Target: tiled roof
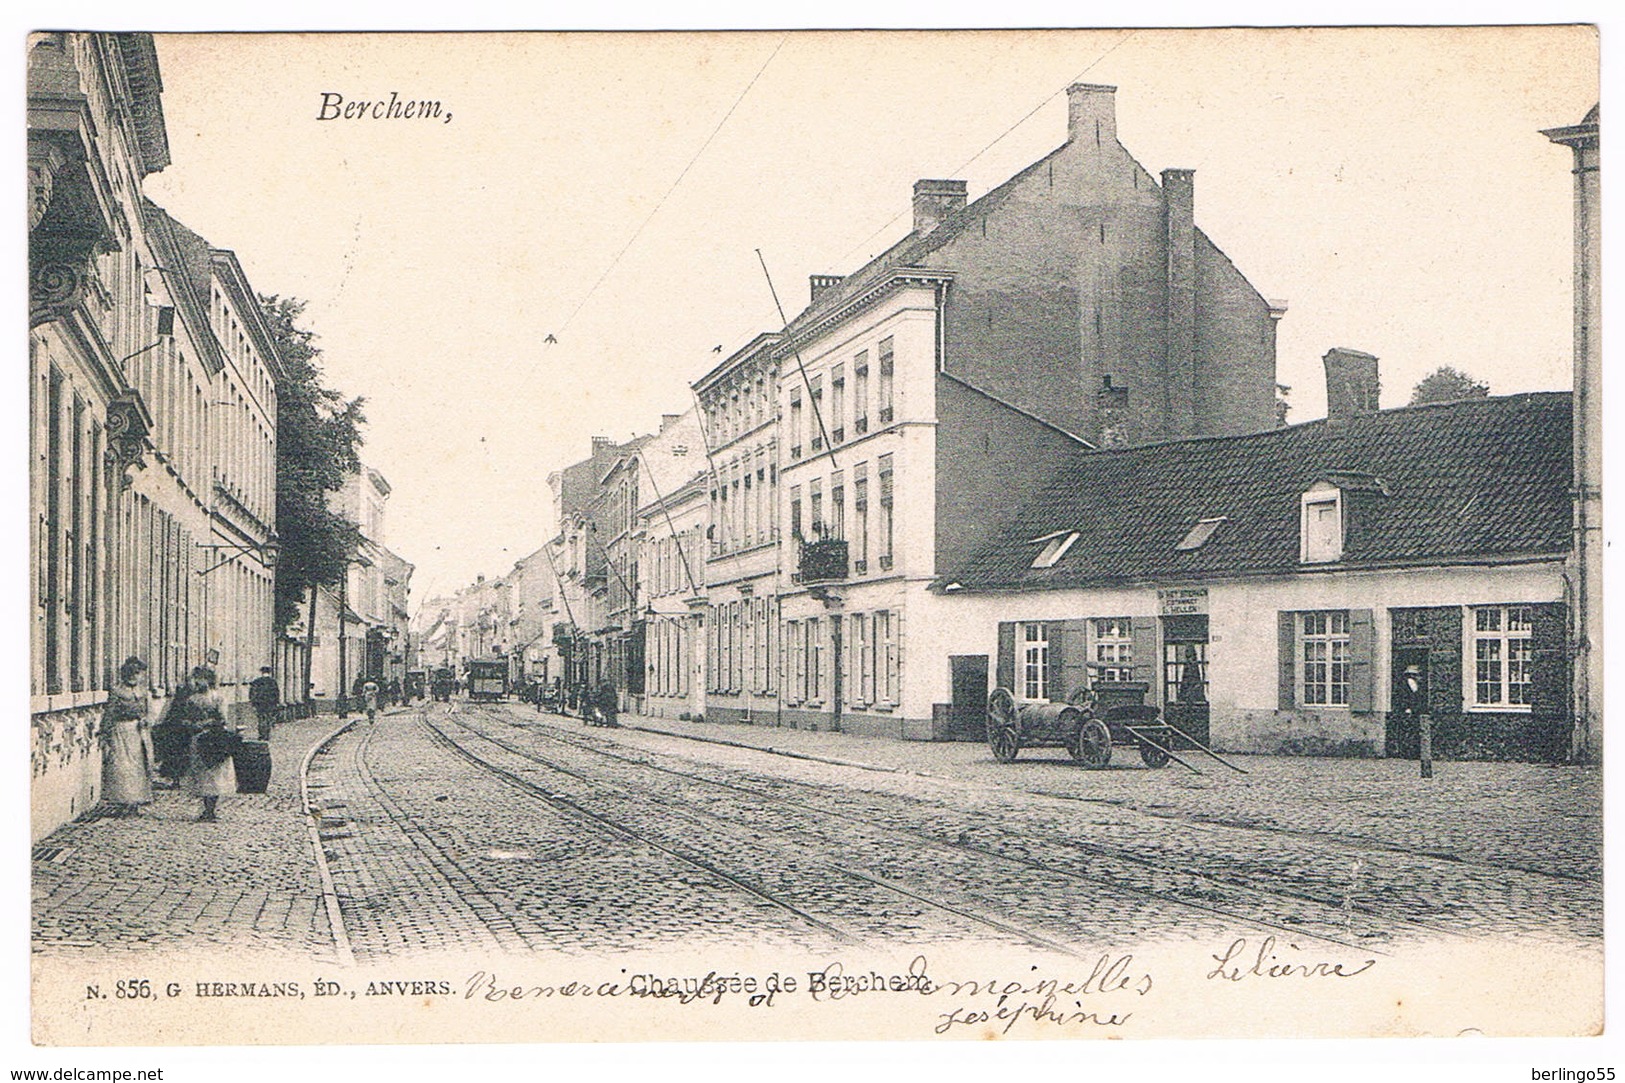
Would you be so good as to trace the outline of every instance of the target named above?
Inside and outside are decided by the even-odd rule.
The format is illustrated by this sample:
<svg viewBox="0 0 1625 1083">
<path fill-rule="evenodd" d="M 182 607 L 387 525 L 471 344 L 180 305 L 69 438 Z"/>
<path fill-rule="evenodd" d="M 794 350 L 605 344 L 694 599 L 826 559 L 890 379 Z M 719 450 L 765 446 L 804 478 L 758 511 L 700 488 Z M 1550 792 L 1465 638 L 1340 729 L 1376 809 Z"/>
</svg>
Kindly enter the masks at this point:
<svg viewBox="0 0 1625 1083">
<path fill-rule="evenodd" d="M 1080 451 L 1053 476 L 1037 499 L 1012 512 L 991 543 L 937 584 L 968 589 L 1033 589 L 1201 579 L 1299 571 L 1300 496 L 1322 479 L 1344 485 L 1353 515 L 1341 562 L 1306 566 L 1309 570 L 1513 560 L 1563 552 L 1570 547 L 1571 395 L 1549 392 L 1390 410 L 1338 423 L 1321 420 L 1251 435 L 1178 441 L 1120 450 Z M 1074 529 L 1081 536 L 1052 568 L 1032 569 L 1036 539 Z M 1201 545 L 1182 551 L 1176 547 L 1201 519 L 1226 518 Z"/>
</svg>

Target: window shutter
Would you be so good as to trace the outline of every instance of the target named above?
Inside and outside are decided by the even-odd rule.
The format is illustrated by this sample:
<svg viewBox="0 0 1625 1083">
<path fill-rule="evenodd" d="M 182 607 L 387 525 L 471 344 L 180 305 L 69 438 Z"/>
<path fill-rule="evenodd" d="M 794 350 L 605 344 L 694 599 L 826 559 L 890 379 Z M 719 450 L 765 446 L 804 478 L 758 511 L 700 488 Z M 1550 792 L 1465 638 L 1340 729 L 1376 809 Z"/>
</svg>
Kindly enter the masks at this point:
<svg viewBox="0 0 1625 1083">
<path fill-rule="evenodd" d="M 904 699 L 903 689 L 904 673 L 904 611 L 898 608 L 893 615 L 895 654 L 895 668 L 892 703 L 900 706 Z"/>
<path fill-rule="evenodd" d="M 1428 662 L 1428 692 L 1429 708 L 1436 720 L 1447 717 L 1459 718 L 1463 712 L 1463 695 L 1462 672 L 1464 644 L 1463 610 L 1458 606 L 1446 606 L 1426 610 L 1426 622 L 1429 651 Z"/>
<path fill-rule="evenodd" d="M 1278 708 L 1283 711 L 1295 709 L 1296 703 L 1295 656 L 1297 613 L 1284 611 L 1278 613 Z"/>
<path fill-rule="evenodd" d="M 1369 713 L 1373 710 L 1374 636 L 1373 609 L 1351 609 L 1349 615 L 1351 672 L 1350 670 L 1349 706 L 1352 713 Z"/>
<path fill-rule="evenodd" d="M 1142 682 L 1148 684 L 1147 703 L 1158 702 L 1156 623 L 1155 617 L 1131 617 L 1132 659 L 1131 673 L 1135 682 Z"/>
<path fill-rule="evenodd" d="M 1052 662 L 1056 683 L 1051 698 L 1056 701 L 1071 701 L 1074 694 L 1089 685 L 1087 665 L 1088 657 L 1087 633 L 1088 623 L 1085 619 L 1059 622 L 1051 626 L 1052 643 L 1059 642 L 1063 644 L 1058 662 L 1052 654 Z"/>
<path fill-rule="evenodd" d="M 1561 602 L 1532 606 L 1531 640 L 1532 658 L 1531 689 L 1531 709 L 1536 718 L 1553 718 L 1569 714 L 1570 680 L 1566 649 L 1567 633 L 1567 609 Z"/>
<path fill-rule="evenodd" d="M 1067 648 L 1065 627 L 1063 622 L 1046 622 L 1045 633 L 1048 646 L 1048 682 L 1045 694 L 1050 702 L 1063 702 L 1066 695 L 1066 670 Z"/>
<path fill-rule="evenodd" d="M 996 670 L 996 686 L 1015 691 L 1015 641 L 1016 625 L 1012 622 L 1000 622 L 998 629 L 998 650 Z"/>
</svg>

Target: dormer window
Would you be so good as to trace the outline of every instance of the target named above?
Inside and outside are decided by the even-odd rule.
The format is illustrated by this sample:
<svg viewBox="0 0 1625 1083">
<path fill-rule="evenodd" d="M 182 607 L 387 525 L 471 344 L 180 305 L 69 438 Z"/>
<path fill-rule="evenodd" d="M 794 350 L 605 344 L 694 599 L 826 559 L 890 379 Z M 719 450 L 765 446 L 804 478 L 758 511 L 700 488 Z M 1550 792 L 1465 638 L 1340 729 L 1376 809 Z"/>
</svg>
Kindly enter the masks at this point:
<svg viewBox="0 0 1625 1083">
<path fill-rule="evenodd" d="M 1063 531 L 1032 540 L 1029 544 L 1043 544 L 1043 547 L 1034 558 L 1030 566 L 1034 568 L 1051 568 L 1058 562 L 1078 539 L 1079 533 L 1075 531 L 1068 532 Z"/>
<path fill-rule="evenodd" d="M 1343 538 L 1342 519 L 1343 509 L 1342 492 L 1337 486 L 1320 481 L 1301 496 L 1300 537 L 1300 560 L 1304 563 L 1329 563 L 1341 560 L 1343 553 Z"/>
<path fill-rule="evenodd" d="M 1221 525 L 1227 521 L 1227 517 L 1223 516 L 1200 519 L 1176 546 L 1176 551 L 1191 551 L 1201 548 Z"/>
</svg>

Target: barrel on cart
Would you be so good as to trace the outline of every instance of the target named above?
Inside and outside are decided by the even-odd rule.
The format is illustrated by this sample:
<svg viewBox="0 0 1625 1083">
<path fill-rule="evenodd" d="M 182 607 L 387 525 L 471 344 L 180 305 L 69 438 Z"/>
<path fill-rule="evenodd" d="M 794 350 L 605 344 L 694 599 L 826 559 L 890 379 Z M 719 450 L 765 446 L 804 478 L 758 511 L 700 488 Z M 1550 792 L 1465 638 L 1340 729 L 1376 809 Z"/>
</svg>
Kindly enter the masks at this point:
<svg viewBox="0 0 1625 1083">
<path fill-rule="evenodd" d="M 266 794 L 272 771 L 272 760 L 268 741 L 244 739 L 237 747 L 233 754 L 234 766 L 237 779 L 237 791 L 242 794 Z"/>
<path fill-rule="evenodd" d="M 988 740 L 992 753 L 1000 763 L 1011 763 L 1023 748 L 1064 747 L 1074 759 L 1096 769 L 1109 765 L 1114 744 L 1137 748 L 1146 767 L 1160 768 L 1168 764 L 1173 732 L 1161 720 L 1157 708 L 1144 703 L 1149 686 L 1142 682 L 1098 682 L 1078 693 L 1070 703 L 1036 702 L 1018 704 L 1012 692 L 997 687 L 988 698 Z"/>
</svg>

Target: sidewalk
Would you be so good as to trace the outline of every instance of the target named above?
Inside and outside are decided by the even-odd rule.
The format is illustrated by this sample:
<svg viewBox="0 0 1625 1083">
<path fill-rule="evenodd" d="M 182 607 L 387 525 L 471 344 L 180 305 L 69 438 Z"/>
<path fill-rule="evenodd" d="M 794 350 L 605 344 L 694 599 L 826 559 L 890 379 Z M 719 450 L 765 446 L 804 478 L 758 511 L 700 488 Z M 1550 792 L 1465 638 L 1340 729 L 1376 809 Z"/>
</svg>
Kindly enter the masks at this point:
<svg viewBox="0 0 1625 1083">
<path fill-rule="evenodd" d="M 232 954 L 295 951 L 331 960 L 334 952 L 319 878 L 300 801 L 298 769 L 305 752 L 340 723 L 330 715 L 278 725 L 272 735 L 273 774 L 267 794 L 222 798 L 217 823 L 197 823 L 200 801 L 173 790 L 160 790 L 138 818 L 92 818 L 67 824 L 34 847 L 32 898 L 33 951 L 48 953 L 214 947 Z"/>
<path fill-rule="evenodd" d="M 1158 771 L 1144 768 L 1135 749 L 1116 747 L 1108 770 L 1088 770 L 1059 749 L 1024 750 L 1014 764 L 998 765 L 985 743 L 914 742 L 747 724 L 692 722 L 625 714 L 619 720 L 628 729 L 717 745 L 757 749 L 792 758 L 1111 805 L 1157 816 L 1211 824 L 1315 835 L 1600 883 L 1602 872 L 1602 774 L 1600 768 L 1511 763 L 1438 761 L 1435 779 L 1420 780 L 1416 761 L 1224 755 L 1246 775 L 1194 753 L 1182 754 L 1203 773 L 1197 776 L 1174 763 Z"/>
</svg>

